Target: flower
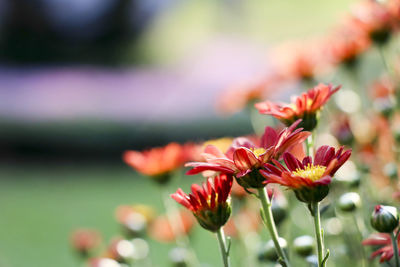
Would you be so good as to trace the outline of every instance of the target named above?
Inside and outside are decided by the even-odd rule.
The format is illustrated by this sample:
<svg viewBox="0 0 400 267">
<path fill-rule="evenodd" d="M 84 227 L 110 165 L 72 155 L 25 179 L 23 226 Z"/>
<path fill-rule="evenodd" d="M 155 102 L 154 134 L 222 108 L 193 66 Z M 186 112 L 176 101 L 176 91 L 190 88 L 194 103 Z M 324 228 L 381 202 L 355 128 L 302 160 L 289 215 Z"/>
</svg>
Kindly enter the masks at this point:
<svg viewBox="0 0 400 267">
<path fill-rule="evenodd" d="M 276 160 L 272 160 L 274 164 L 267 163 L 265 166 L 265 170 L 260 170 L 260 172 L 266 179 L 265 183 L 276 183 L 293 189 L 297 197 L 300 201 L 308 203 L 321 201 L 329 192 L 329 185 L 333 176 L 338 169 L 347 161 L 351 154 L 351 150 L 344 151 L 342 146 L 337 152 L 333 147 L 327 146 L 321 146 L 317 151 L 314 157 L 314 161 L 310 156 L 306 156 L 301 162 L 292 155 L 293 154 L 287 152 L 283 154 L 283 158 L 287 168 L 286 168 Z"/>
<path fill-rule="evenodd" d="M 88 261 L 88 266 L 91 267 L 105 267 L 103 266 L 112 267 L 121 267 L 121 265 L 116 261 L 112 259 L 108 258 L 107 258 L 101 257 L 103 258 L 96 258 L 90 259 L 89 263 Z"/>
<path fill-rule="evenodd" d="M 185 210 L 180 210 L 178 215 L 173 219 L 180 220 L 180 223 L 175 223 L 175 226 L 170 223 L 170 220 L 166 214 L 161 215 L 155 218 L 150 225 L 148 229 L 148 233 L 150 237 L 159 242 L 163 243 L 167 243 L 175 241 L 179 236 L 186 235 L 190 233 L 193 228 L 195 220 L 191 214 Z"/>
<path fill-rule="evenodd" d="M 369 38 L 356 26 L 352 20 L 346 20 L 333 34 L 326 39 L 325 47 L 330 58 L 333 64 L 342 64 L 350 68 L 355 66 L 361 54 L 369 48 L 371 43 Z"/>
<path fill-rule="evenodd" d="M 147 227 L 152 221 L 154 217 L 155 212 L 152 207 L 144 205 L 121 205 L 116 208 L 115 216 L 117 220 L 122 227 L 124 234 L 130 237 L 134 237 L 142 235 L 144 231 Z"/>
<path fill-rule="evenodd" d="M 140 152 L 131 150 L 124 152 L 123 157 L 124 162 L 141 173 L 153 177 L 158 183 L 164 183 L 168 181 L 169 176 L 170 172 L 182 167 L 185 161 L 185 155 L 183 147 L 177 143 L 171 143 L 163 147 L 158 147 L 148 150 Z"/>
<path fill-rule="evenodd" d="M 371 40 L 377 44 L 381 45 L 386 43 L 389 39 L 394 28 L 395 19 L 387 5 L 379 3 L 376 1 L 363 1 L 358 4 L 354 10 L 351 18 L 354 22 Z"/>
<path fill-rule="evenodd" d="M 391 239 L 390 234 L 386 233 L 375 233 L 377 234 L 373 234 L 368 238 L 366 239 L 361 243 L 365 246 L 383 246 L 371 254 L 371 258 L 375 258 L 376 256 L 381 255 L 380 259 L 380 263 L 382 263 L 386 261 L 388 261 L 393 257 L 394 253 L 394 252 Z M 400 244 L 400 236 L 398 236 L 397 239 L 398 244 Z"/>
<path fill-rule="evenodd" d="M 331 85 L 320 84 L 297 97 L 292 98 L 291 104 L 279 103 L 275 103 L 268 101 L 255 104 L 255 106 L 261 114 L 271 115 L 280 120 L 286 125 L 290 125 L 299 119 L 303 121 L 297 126 L 309 131 L 313 130 L 316 126 L 319 112 L 332 95 L 340 89 L 340 86 L 333 88 L 333 86 Z"/>
<path fill-rule="evenodd" d="M 186 173 L 189 175 L 196 174 L 205 171 L 215 171 L 228 174 L 235 176 L 238 183 L 245 188 L 261 188 L 265 186 L 263 183 L 264 178 L 259 175 L 258 170 L 266 163 L 274 158 L 279 159 L 284 152 L 290 149 L 294 146 L 304 141 L 310 134 L 309 132 L 302 132 L 302 128 L 295 129 L 300 122 L 299 120 L 291 126 L 278 133 L 271 127 L 266 127 L 263 135 L 258 145 L 247 138 L 240 137 L 235 139 L 226 153 L 221 152 L 217 147 L 210 145 L 206 147 L 203 155 L 207 162 L 195 162 L 187 163 L 186 166 L 194 167 Z"/>
<path fill-rule="evenodd" d="M 288 80 L 293 80 L 312 81 L 316 75 L 325 70 L 327 63 L 323 54 L 323 47 L 319 39 L 314 39 L 303 42 L 292 42 L 281 45 L 272 51 L 272 61 L 275 62 L 277 74 L 281 79 Z"/>
<path fill-rule="evenodd" d="M 231 213 L 230 201 L 229 198 L 233 181 L 233 176 L 225 174 L 221 174 L 213 179 L 209 178 L 206 183 L 204 183 L 202 187 L 194 183 L 191 188 L 192 193 L 186 195 L 180 188 L 173 194 L 170 197 L 191 211 L 194 215 L 201 226 L 209 231 L 216 232 L 226 223 Z"/>
<path fill-rule="evenodd" d="M 101 237 L 99 233 L 95 230 L 89 229 L 76 229 L 71 235 L 71 243 L 73 248 L 82 255 L 86 257 L 90 254 L 90 252 L 99 246 L 101 242 Z"/>
<path fill-rule="evenodd" d="M 252 106 L 254 102 L 259 101 L 263 99 L 271 93 L 274 88 L 276 88 L 279 82 L 279 78 L 276 74 L 271 76 L 258 78 L 250 81 L 240 83 L 228 88 L 220 95 L 216 104 L 216 108 L 223 113 L 234 113 L 238 112 L 242 110 L 248 106 Z"/>
</svg>

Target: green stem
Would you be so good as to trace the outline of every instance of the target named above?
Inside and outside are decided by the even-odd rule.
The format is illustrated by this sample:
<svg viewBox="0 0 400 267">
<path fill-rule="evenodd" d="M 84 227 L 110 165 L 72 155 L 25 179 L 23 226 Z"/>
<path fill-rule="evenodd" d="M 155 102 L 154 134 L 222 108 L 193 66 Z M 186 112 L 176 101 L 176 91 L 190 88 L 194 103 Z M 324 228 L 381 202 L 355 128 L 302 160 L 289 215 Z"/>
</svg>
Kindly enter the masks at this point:
<svg viewBox="0 0 400 267">
<path fill-rule="evenodd" d="M 226 245 L 225 235 L 222 226 L 216 233 L 219 245 L 224 267 L 229 267 L 230 265 L 229 253 L 228 249 Z"/>
<path fill-rule="evenodd" d="M 394 252 L 395 264 L 396 267 L 400 267 L 399 250 L 398 251 L 397 235 L 395 235 L 392 231 L 390 235 L 391 236 L 393 249 Z"/>
<path fill-rule="evenodd" d="M 305 141 L 306 146 L 306 150 L 307 156 L 312 156 L 314 152 L 313 150 L 314 142 L 314 132 L 312 132 L 312 133 Z"/>
<path fill-rule="evenodd" d="M 283 267 L 289 267 L 290 265 L 285 253 L 281 247 L 279 243 L 277 230 L 273 217 L 271 206 L 271 202 L 268 196 L 266 189 L 266 187 L 263 187 L 258 189 L 258 195 L 262 205 L 263 212 L 264 218 L 263 218 L 265 225 L 266 223 L 267 228 L 275 246 L 275 248 L 279 258 L 280 258 L 280 262 Z"/>
<path fill-rule="evenodd" d="M 352 215 L 354 223 L 353 221 L 353 223 L 355 226 L 359 240 L 358 239 L 358 244 L 361 244 L 363 237 L 362 224 L 361 226 L 359 218 L 356 213 L 355 215 L 354 212 Z M 361 261 L 363 267 L 367 266 L 366 260 L 367 258 L 365 251 L 364 246 L 358 246 L 360 251 Z"/>
<path fill-rule="evenodd" d="M 312 204 L 311 202 L 311 207 L 312 215 L 314 219 L 314 223 L 316 236 L 318 253 L 318 265 L 319 267 L 323 267 L 325 266 L 324 257 L 324 247 L 322 233 L 320 216 L 319 203 L 320 202 L 313 202 Z"/>
</svg>

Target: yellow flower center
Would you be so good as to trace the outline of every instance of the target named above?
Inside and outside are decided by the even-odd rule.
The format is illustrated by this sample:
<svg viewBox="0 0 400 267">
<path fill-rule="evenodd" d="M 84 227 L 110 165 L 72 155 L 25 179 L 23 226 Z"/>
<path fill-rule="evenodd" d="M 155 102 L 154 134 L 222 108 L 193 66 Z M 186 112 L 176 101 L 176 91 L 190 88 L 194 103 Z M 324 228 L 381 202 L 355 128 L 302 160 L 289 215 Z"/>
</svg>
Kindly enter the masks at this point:
<svg viewBox="0 0 400 267">
<path fill-rule="evenodd" d="M 306 108 L 304 108 L 308 110 L 310 107 L 311 109 L 311 107 L 313 103 L 312 99 L 307 99 Z M 295 111 L 299 111 L 297 105 L 295 103 L 291 103 L 290 105 L 289 103 L 289 107 Z"/>
<path fill-rule="evenodd" d="M 326 167 L 325 166 L 315 165 L 316 166 L 309 164 L 303 169 L 299 169 L 299 168 L 292 172 L 295 175 L 305 178 L 307 178 L 313 181 L 316 181 L 320 179 L 324 173 L 326 169 Z"/>
<path fill-rule="evenodd" d="M 252 148 L 251 150 L 256 156 L 257 157 L 258 157 L 266 152 L 266 149 L 262 148 Z"/>
</svg>

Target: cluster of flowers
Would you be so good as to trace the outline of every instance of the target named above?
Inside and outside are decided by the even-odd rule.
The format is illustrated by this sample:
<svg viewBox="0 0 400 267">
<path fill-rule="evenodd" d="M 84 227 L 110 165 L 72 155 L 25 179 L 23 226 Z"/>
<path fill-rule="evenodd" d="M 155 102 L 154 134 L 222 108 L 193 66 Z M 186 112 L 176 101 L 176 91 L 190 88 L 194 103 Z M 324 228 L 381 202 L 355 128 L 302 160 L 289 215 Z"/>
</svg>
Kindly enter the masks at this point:
<svg viewBox="0 0 400 267">
<path fill-rule="evenodd" d="M 217 106 L 221 111 L 229 113 L 239 111 L 247 106 L 251 106 L 255 102 L 272 96 L 276 92 L 287 88 L 286 84 L 295 81 L 301 81 L 307 84 L 316 80 L 321 76 L 328 75 L 337 69 L 343 67 L 352 73 L 359 65 L 364 54 L 375 47 L 381 49 L 387 45 L 400 29 L 400 2 L 396 0 L 379 1 L 371 0 L 361 0 L 354 7 L 351 13 L 344 17 L 340 23 L 333 29 L 329 35 L 280 45 L 271 52 L 272 71 L 270 68 L 267 73 L 245 82 L 237 83 L 224 92 L 221 96 Z M 397 58 L 394 68 L 400 70 L 400 62 Z"/>
<path fill-rule="evenodd" d="M 100 244 L 100 237 L 92 231 L 77 231 L 72 240 L 74 247 L 92 267 L 136 265 L 149 265 L 147 235 L 161 242 L 174 242 L 176 246 L 169 255 L 174 266 L 200 266 L 196 253 L 190 246 L 191 230 L 196 223 L 216 235 L 224 267 L 230 266 L 231 250 L 231 237 L 243 245 L 246 252 L 236 256 L 240 266 L 253 265 L 254 254 L 260 262 L 271 261 L 285 267 L 308 263 L 319 267 L 326 266 L 328 259 L 337 266 L 366 266 L 368 246 L 378 249 L 371 254 L 371 259 L 380 255 L 380 261 L 400 267 L 399 252 L 399 217 L 395 206 L 400 199 L 398 176 L 398 163 L 400 159 L 400 118 L 399 111 L 400 59 L 397 53 L 390 61 L 383 52 L 397 41 L 400 22 L 400 0 L 382 2 L 363 0 L 333 35 L 291 50 L 283 53 L 289 60 L 281 60 L 273 74 L 251 85 L 242 86 L 221 97 L 222 101 L 218 106 L 225 110 L 233 111 L 246 106 L 272 118 L 277 127 L 266 126 L 262 135 L 210 140 L 202 143 L 170 144 L 144 151 L 126 151 L 123 155 L 124 162 L 159 185 L 168 198 L 163 199 L 167 213 L 158 217 L 141 206 L 123 206 L 118 209 L 117 220 L 123 227 L 124 238 L 115 240 L 100 254 L 93 254 L 93 248 Z M 362 56 L 376 46 L 382 53 L 384 75 L 378 76 L 376 82 L 365 84 L 359 78 Z M 282 224 L 287 221 L 292 229 L 299 223 L 298 210 L 303 205 L 309 210 L 314 226 L 315 237 L 305 235 L 292 239 L 290 234 L 283 234 Z M 281 93 L 286 83 L 296 81 L 297 89 L 307 87 L 307 91 L 294 96 L 289 104 L 263 99 L 273 90 Z M 318 82 L 321 74 L 342 67 L 353 81 L 352 85 L 335 86 Z M 189 194 L 180 188 L 172 195 L 169 186 L 185 166 L 187 175 L 197 175 L 204 182 L 191 185 Z M 262 225 L 266 227 L 270 240 L 254 249 L 246 240 L 251 233 L 260 241 Z M 332 256 L 325 246 L 325 240 L 339 238 L 342 246 L 330 245 Z M 283 235 L 293 241 L 292 248 L 301 259 L 292 256 Z M 298 227 L 301 235 L 309 231 L 306 224 Z M 330 114 L 322 113 L 323 108 L 329 108 Z M 364 88 L 368 87 L 372 89 L 369 96 Z M 175 206 L 176 202 L 182 206 L 181 211 Z M 335 95 L 336 104 L 329 101 Z M 374 229 L 379 232 L 368 237 Z M 347 253 L 340 253 L 344 246 Z"/>
</svg>

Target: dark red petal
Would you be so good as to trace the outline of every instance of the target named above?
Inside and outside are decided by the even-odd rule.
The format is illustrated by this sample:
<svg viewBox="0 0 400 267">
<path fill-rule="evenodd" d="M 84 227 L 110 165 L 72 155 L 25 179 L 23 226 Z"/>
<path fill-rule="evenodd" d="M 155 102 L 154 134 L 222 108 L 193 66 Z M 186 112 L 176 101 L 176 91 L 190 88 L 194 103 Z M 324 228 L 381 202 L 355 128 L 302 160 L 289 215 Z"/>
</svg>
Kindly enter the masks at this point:
<svg viewBox="0 0 400 267">
<path fill-rule="evenodd" d="M 283 154 L 283 158 L 286 165 L 290 171 L 296 171 L 298 169 L 303 169 L 303 166 L 301 162 L 297 159 L 290 153 L 287 152 Z"/>
<path fill-rule="evenodd" d="M 263 135 L 261 138 L 261 147 L 265 148 L 266 149 L 270 147 L 274 146 L 278 138 L 278 135 L 275 130 L 271 127 L 266 127 Z"/>
</svg>

